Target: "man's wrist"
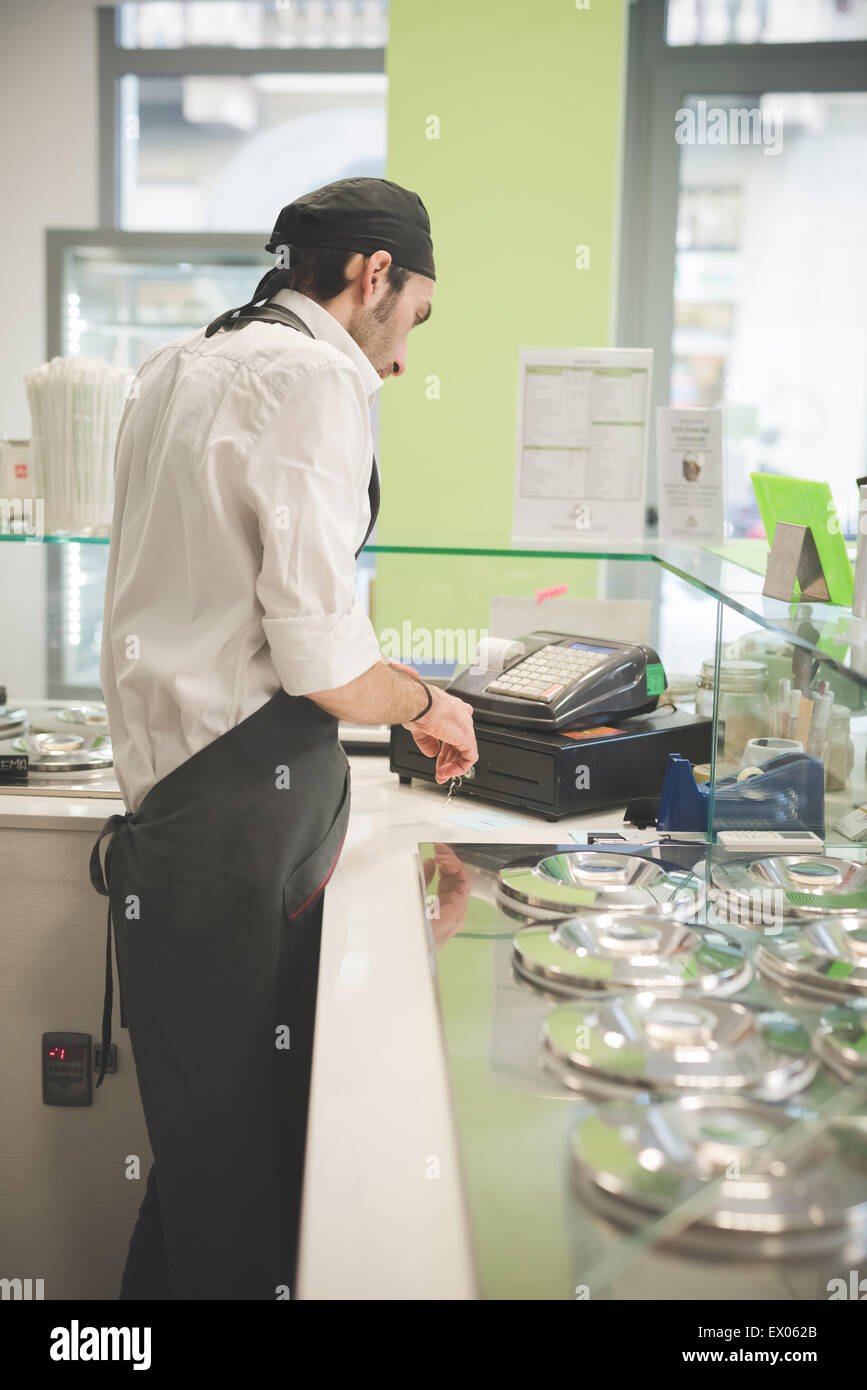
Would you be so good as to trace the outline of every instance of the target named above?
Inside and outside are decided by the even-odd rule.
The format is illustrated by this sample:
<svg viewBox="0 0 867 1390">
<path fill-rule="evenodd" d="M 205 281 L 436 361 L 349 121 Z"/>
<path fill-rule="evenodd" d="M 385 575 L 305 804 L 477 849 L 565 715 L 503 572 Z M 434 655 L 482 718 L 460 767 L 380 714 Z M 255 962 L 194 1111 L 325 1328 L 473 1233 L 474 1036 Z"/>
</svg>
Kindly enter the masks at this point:
<svg viewBox="0 0 867 1390">
<path fill-rule="evenodd" d="M 417 722 L 429 712 L 432 706 L 433 700 L 433 693 L 432 688 L 425 683 L 421 682 L 427 693 L 427 703 L 420 713 L 408 720 L 407 723 Z"/>
</svg>

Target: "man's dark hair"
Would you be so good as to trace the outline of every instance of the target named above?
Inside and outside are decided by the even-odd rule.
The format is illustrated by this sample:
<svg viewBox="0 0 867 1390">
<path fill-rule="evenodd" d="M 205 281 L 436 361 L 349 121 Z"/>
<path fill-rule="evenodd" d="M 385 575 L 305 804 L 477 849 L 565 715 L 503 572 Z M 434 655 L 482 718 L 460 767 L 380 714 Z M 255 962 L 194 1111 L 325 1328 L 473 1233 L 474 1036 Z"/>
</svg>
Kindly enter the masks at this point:
<svg viewBox="0 0 867 1390">
<path fill-rule="evenodd" d="M 346 263 L 354 253 L 340 249 L 313 247 L 293 249 L 291 267 L 286 272 L 282 287 L 294 290 L 322 303 L 331 301 L 344 291 L 350 283 L 345 274 Z M 395 296 L 401 292 L 409 277 L 411 271 L 391 264 L 387 271 L 389 294 L 386 301 L 389 305 Z"/>
</svg>

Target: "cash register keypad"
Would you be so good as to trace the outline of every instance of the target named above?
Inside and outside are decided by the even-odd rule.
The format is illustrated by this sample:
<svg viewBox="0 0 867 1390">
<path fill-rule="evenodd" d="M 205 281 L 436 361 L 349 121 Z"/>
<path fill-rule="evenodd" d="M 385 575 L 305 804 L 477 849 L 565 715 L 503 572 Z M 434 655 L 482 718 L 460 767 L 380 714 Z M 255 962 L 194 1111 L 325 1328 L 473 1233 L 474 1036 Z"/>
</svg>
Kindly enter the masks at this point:
<svg viewBox="0 0 867 1390">
<path fill-rule="evenodd" d="M 484 689 L 488 693 L 552 703 L 564 689 L 582 679 L 604 663 L 610 654 L 555 645 L 550 645 L 542 648 L 500 675 Z"/>
</svg>

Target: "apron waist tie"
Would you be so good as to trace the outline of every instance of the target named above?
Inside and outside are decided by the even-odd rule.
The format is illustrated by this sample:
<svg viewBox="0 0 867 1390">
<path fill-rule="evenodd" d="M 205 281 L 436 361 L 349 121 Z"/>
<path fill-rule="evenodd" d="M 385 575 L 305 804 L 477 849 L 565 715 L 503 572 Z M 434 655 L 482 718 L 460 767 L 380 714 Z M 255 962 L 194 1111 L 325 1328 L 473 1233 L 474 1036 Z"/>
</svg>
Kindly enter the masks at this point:
<svg viewBox="0 0 867 1390">
<path fill-rule="evenodd" d="M 98 893 L 109 898 L 107 914 L 106 961 L 105 986 L 101 1042 L 101 1061 L 96 1087 L 100 1087 L 105 1074 L 111 1042 L 111 1027 L 113 999 L 112 934 L 113 928 L 109 886 L 111 843 L 106 847 L 104 872 L 100 854 L 101 841 L 108 835 L 113 836 L 117 829 L 132 817 L 132 811 L 124 815 L 114 814 L 106 821 L 93 847 L 90 860 L 90 881 Z M 122 988 L 118 974 L 121 1022 L 123 1028 L 126 1024 Z"/>
</svg>

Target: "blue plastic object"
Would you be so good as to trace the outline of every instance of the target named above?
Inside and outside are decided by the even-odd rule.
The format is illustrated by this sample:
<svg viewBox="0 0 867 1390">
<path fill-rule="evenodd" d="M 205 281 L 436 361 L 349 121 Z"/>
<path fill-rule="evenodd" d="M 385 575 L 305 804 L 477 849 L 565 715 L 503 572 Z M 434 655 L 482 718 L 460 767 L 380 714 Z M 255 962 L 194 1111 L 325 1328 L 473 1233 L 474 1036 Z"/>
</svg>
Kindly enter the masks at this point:
<svg viewBox="0 0 867 1390">
<path fill-rule="evenodd" d="M 759 774 L 740 782 L 733 776 L 714 783 L 713 830 L 808 830 L 825 839 L 824 764 L 820 759 L 801 753 L 787 753 L 764 764 Z M 710 799 L 710 785 L 696 783 L 690 762 L 679 754 L 669 754 L 658 812 L 657 829 L 667 831 L 707 831 Z"/>
</svg>

